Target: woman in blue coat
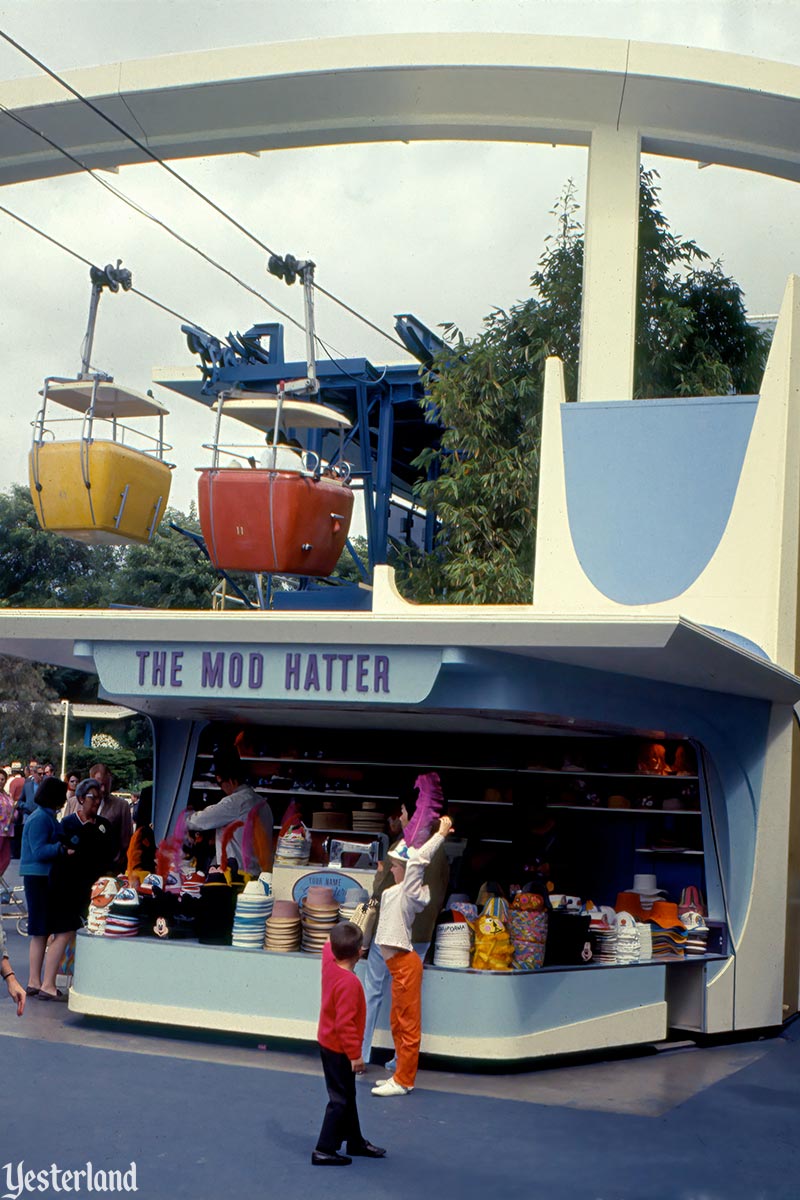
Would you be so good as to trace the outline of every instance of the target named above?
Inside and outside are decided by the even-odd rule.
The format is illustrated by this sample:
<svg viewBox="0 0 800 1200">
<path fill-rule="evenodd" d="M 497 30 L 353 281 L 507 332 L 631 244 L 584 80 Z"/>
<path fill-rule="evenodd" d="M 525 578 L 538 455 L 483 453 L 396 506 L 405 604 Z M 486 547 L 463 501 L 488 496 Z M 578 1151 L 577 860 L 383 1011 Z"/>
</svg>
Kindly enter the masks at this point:
<svg viewBox="0 0 800 1200">
<path fill-rule="evenodd" d="M 66 784 L 54 777 L 47 777 L 35 793 L 35 809 L 23 827 L 20 867 L 20 873 L 23 878 L 28 910 L 29 954 L 29 979 L 26 993 L 44 1000 L 66 1000 L 67 996 L 56 987 L 57 971 L 72 932 L 56 932 L 48 948 L 48 939 L 53 930 L 52 897 L 49 893 L 49 877 L 53 863 L 61 856 L 74 854 L 74 850 L 65 848 L 62 843 L 56 813 L 66 803 Z"/>
</svg>

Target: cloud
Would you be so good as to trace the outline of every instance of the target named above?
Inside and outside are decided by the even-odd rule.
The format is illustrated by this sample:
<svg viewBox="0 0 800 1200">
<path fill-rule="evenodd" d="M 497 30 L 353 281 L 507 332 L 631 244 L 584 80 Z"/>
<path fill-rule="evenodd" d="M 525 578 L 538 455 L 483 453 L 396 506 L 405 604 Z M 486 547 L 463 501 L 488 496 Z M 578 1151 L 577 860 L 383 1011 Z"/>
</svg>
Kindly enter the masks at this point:
<svg viewBox="0 0 800 1200">
<path fill-rule="evenodd" d="M 430 325 L 451 319 L 469 334 L 479 332 L 484 315 L 495 305 L 507 306 L 529 295 L 529 280 L 554 221 L 548 212 L 568 176 L 583 190 L 587 156 L 581 149 L 494 143 L 419 142 L 330 147 L 181 162 L 177 167 L 274 249 L 317 261 L 319 282 L 391 332 L 394 312 L 412 311 Z M 746 4 L 678 1 L 667 4 L 615 3 L 461 2 L 406 0 L 405 5 L 347 0 L 261 6 L 229 0 L 118 1 L 37 0 L 35 23 L 27 1 L 0 2 L 2 25 L 58 69 L 129 58 L 247 42 L 418 29 L 482 29 L 672 40 L 677 29 L 694 43 L 774 57 L 800 58 L 800 43 L 793 3 L 762 3 L 756 22 Z M 138 287 L 219 335 L 275 317 L 268 307 L 115 201 L 87 177 L 71 176 L 5 188 L 0 200 L 95 262 L 124 259 Z M 0 322 L 8 396 L 4 463 L 6 480 L 25 480 L 29 428 L 44 374 L 76 372 L 90 294 L 86 269 L 0 215 Z M 664 209 L 676 230 L 696 239 L 742 283 L 752 311 L 776 311 L 789 269 L 799 270 L 800 196 L 796 185 L 717 167 L 698 172 L 695 165 L 660 159 Z M 265 254 L 160 171 L 152 165 L 124 168 L 110 179 L 297 318 L 302 315 L 302 295 L 267 276 Z M 94 360 L 133 387 L 147 389 L 153 366 L 193 364 L 177 323 L 131 296 L 103 297 Z M 205 460 L 210 427 L 207 411 L 173 396 L 169 436 L 175 445 L 174 499 L 184 508 L 195 493 L 195 467 Z M 317 314 L 321 336 L 346 355 L 369 357 L 377 364 L 402 358 L 399 349 L 321 297 Z M 0 77 L 31 74 L 33 68 L 8 48 L 0 48 Z M 287 328 L 288 357 L 304 356 L 303 335 Z"/>
</svg>

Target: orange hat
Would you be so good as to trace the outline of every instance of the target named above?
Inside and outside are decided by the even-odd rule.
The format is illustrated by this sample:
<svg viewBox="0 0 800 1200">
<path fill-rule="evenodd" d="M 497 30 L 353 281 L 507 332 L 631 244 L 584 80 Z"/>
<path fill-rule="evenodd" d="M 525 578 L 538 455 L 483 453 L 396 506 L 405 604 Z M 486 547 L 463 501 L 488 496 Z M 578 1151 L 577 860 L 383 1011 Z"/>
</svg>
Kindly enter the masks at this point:
<svg viewBox="0 0 800 1200">
<path fill-rule="evenodd" d="M 645 919 L 657 924 L 664 929 L 669 929 L 678 927 L 683 928 L 676 903 L 660 900 L 655 902 Z"/>
<path fill-rule="evenodd" d="M 622 892 L 618 894 L 615 905 L 615 911 L 629 913 L 644 923 L 649 917 L 642 908 L 639 894 L 635 892 Z"/>
</svg>

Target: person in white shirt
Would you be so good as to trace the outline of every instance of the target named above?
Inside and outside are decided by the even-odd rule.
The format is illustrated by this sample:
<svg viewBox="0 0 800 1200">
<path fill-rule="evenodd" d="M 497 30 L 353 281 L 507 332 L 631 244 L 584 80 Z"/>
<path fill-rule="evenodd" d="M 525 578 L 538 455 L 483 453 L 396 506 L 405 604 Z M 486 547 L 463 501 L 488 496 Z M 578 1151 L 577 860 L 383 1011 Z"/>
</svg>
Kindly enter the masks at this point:
<svg viewBox="0 0 800 1200">
<path fill-rule="evenodd" d="M 232 833 L 228 845 L 228 854 L 235 858 L 239 871 L 258 878 L 261 866 L 253 851 L 253 847 L 244 845 L 244 828 L 251 810 L 260 805 L 259 820 L 270 844 L 269 863 L 267 869 L 271 869 L 273 816 L 269 805 L 246 781 L 246 772 L 236 751 L 216 756 L 213 768 L 216 780 L 223 793 L 223 799 L 199 812 L 192 812 L 187 817 L 187 829 L 191 831 L 215 830 L 217 861 L 221 859 L 225 829 L 233 823 L 241 823 Z"/>
<path fill-rule="evenodd" d="M 388 852 L 395 884 L 383 893 L 375 938 L 392 977 L 392 998 L 390 1024 L 396 1052 L 397 1066 L 392 1076 L 372 1089 L 372 1094 L 383 1097 L 405 1095 L 413 1089 L 417 1073 L 421 1032 L 421 998 L 423 965 L 411 942 L 411 931 L 415 916 L 425 908 L 430 900 L 430 890 L 424 883 L 424 871 L 453 828 L 450 817 L 440 817 L 437 830 L 420 849 L 411 849 L 402 842 Z"/>
<path fill-rule="evenodd" d="M 260 468 L 271 470 L 302 472 L 305 468 L 301 444 L 295 440 L 288 440 L 283 433 L 279 433 L 277 441 L 273 447 L 273 435 L 271 431 L 267 436 L 267 447 L 260 457 Z"/>
</svg>

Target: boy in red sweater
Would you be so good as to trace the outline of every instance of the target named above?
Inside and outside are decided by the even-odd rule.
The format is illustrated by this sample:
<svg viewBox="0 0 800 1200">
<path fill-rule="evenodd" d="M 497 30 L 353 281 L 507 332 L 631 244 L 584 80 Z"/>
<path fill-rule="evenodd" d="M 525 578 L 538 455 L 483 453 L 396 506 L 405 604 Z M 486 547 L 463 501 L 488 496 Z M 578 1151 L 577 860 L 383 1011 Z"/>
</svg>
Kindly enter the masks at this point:
<svg viewBox="0 0 800 1200">
<path fill-rule="evenodd" d="M 350 1165 L 353 1156 L 383 1158 L 387 1151 L 366 1141 L 361 1132 L 357 1111 L 355 1075 L 365 1070 L 362 1055 L 366 1008 L 363 987 L 354 970 L 360 956 L 362 933 L 358 926 L 345 922 L 334 926 L 322 954 L 322 989 L 318 1036 L 321 1057 L 329 1099 L 317 1145 L 311 1157 L 312 1165 Z M 339 1154 L 340 1145 L 346 1138 L 348 1155 Z"/>
</svg>

